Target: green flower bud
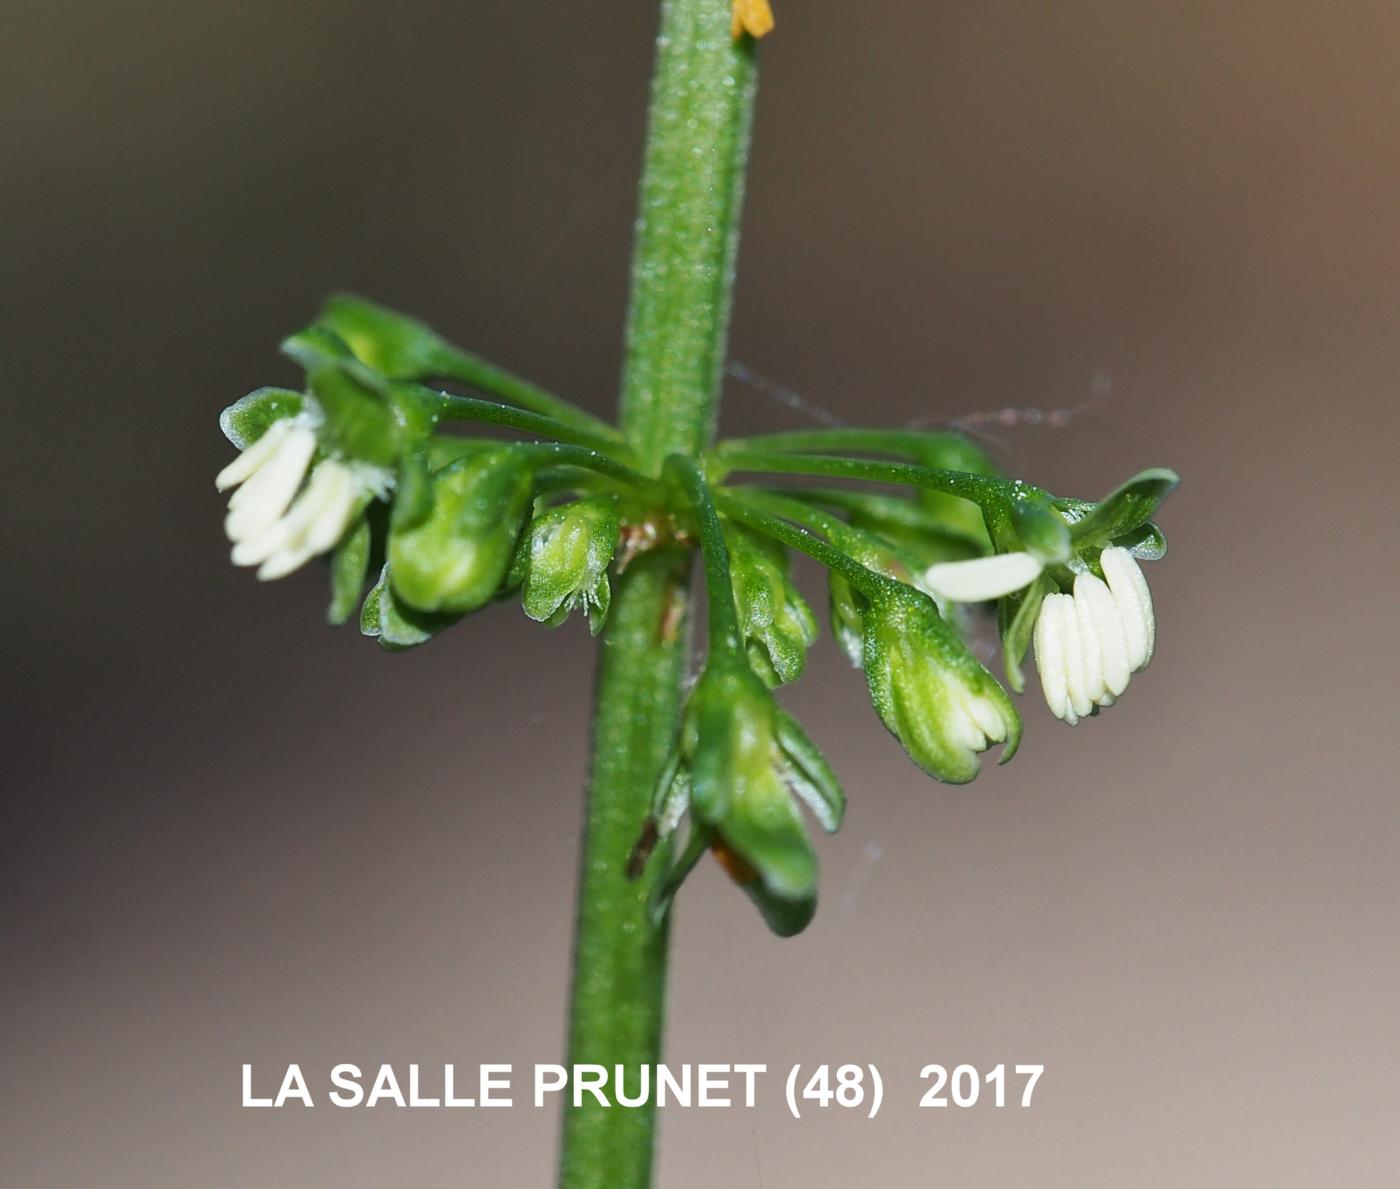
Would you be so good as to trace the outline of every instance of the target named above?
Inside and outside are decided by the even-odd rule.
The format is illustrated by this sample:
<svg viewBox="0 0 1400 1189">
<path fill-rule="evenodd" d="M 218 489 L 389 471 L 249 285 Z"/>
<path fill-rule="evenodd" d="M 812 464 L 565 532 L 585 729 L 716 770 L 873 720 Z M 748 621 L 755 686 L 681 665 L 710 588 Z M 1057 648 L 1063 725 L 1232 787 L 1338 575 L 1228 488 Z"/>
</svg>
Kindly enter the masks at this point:
<svg viewBox="0 0 1400 1189">
<path fill-rule="evenodd" d="M 1022 723 L 1008 696 L 940 615 L 932 598 L 914 589 L 890 584 L 878 601 L 871 602 L 864 614 L 864 665 L 872 701 L 883 722 L 919 766 L 938 779 L 951 783 L 971 782 L 981 768 L 979 754 L 993 743 L 1005 742 L 1001 763 L 1010 759 L 1019 744 Z"/>
<path fill-rule="evenodd" d="M 797 680 L 804 668 L 807 648 L 815 641 L 818 631 L 815 617 L 790 580 L 787 551 L 776 541 L 732 523 L 725 529 L 739 629 L 746 645 L 751 666 L 770 686 Z"/>
<path fill-rule="evenodd" d="M 431 500 L 425 512 L 420 506 L 395 517 L 390 530 L 388 554 L 394 594 L 406 604 L 421 611 L 463 613 L 479 609 L 495 595 L 507 573 L 528 508 L 532 481 L 530 462 L 520 451 L 506 445 L 475 452 L 446 466 L 430 476 Z"/>
<path fill-rule="evenodd" d="M 737 654 L 712 659 L 692 694 L 687 709 L 681 744 L 682 774 L 689 783 L 689 806 L 695 822 L 714 831 L 714 849 L 734 878 L 746 889 L 774 931 L 785 936 L 804 929 L 816 909 L 817 861 L 793 796 L 801 798 L 828 832 L 839 828 L 845 800 L 833 773 L 795 721 L 779 708 L 771 694 Z"/>
<path fill-rule="evenodd" d="M 599 496 L 551 508 L 536 516 L 521 547 L 523 567 L 522 604 L 527 616 L 555 627 L 562 623 L 575 608 L 582 605 L 594 636 L 602 629 L 610 602 L 609 567 L 619 541 L 619 518 L 615 498 Z"/>
</svg>

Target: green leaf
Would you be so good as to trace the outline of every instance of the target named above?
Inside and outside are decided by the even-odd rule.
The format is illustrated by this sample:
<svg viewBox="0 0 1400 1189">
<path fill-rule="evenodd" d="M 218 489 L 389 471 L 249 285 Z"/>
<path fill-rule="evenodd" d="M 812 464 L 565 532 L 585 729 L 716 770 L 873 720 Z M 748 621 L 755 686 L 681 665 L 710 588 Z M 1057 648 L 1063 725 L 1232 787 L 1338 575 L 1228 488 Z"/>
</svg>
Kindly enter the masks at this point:
<svg viewBox="0 0 1400 1189">
<path fill-rule="evenodd" d="M 1062 500 L 1056 502 L 1071 522 L 1071 534 L 1075 548 L 1079 550 L 1094 546 L 1103 547 L 1132 534 L 1149 521 L 1163 501 L 1179 483 L 1179 475 L 1163 467 L 1142 471 L 1095 505 L 1080 501 Z"/>
<path fill-rule="evenodd" d="M 264 387 L 251 392 L 223 410 L 219 420 L 220 428 L 228 440 L 239 449 L 246 449 L 262 436 L 273 422 L 300 414 L 307 403 L 303 393 L 275 387 Z"/>
<path fill-rule="evenodd" d="M 331 557 L 331 574 L 332 596 L 327 618 L 332 625 L 340 626 L 347 622 L 354 613 L 366 580 L 370 555 L 371 535 L 368 519 L 362 514 L 354 525 L 342 538 Z"/>
</svg>

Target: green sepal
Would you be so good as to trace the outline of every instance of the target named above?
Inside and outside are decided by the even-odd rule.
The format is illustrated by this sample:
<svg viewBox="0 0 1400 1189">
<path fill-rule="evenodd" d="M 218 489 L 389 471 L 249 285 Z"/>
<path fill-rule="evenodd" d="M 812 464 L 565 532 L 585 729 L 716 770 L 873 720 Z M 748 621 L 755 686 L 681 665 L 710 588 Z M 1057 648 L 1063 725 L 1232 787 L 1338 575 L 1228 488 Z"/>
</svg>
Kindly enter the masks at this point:
<svg viewBox="0 0 1400 1189">
<path fill-rule="evenodd" d="M 743 890 L 758 909 L 765 923 L 773 934 L 782 938 L 792 937 L 804 931 L 814 918 L 817 905 L 817 894 L 815 886 L 810 893 L 794 897 L 778 896 L 761 880 L 754 880 L 742 885 Z"/>
<path fill-rule="evenodd" d="M 359 360 L 387 377 L 398 379 L 416 379 L 428 376 L 441 366 L 445 344 L 439 335 L 420 321 L 354 295 L 338 294 L 329 299 L 319 317 L 319 323 L 336 334 Z"/>
<path fill-rule="evenodd" d="M 1140 560 L 1153 561 L 1159 560 L 1165 556 L 1167 551 L 1167 541 L 1163 532 L 1154 522 L 1148 521 L 1127 533 L 1113 539 L 1112 544 L 1125 548 L 1135 557 Z"/>
<path fill-rule="evenodd" d="M 788 763 L 784 776 L 789 786 L 803 801 L 826 832 L 833 833 L 838 830 L 844 817 L 846 802 L 839 780 L 827 761 L 798 722 L 780 707 L 776 715 L 776 736 Z"/>
<path fill-rule="evenodd" d="M 432 470 L 439 469 L 431 466 L 426 444 L 418 444 L 405 450 L 400 459 L 391 514 L 391 526 L 396 531 L 406 531 L 423 524 L 433 510 Z"/>
<path fill-rule="evenodd" d="M 354 613 L 366 581 L 370 559 L 371 533 L 367 517 L 362 513 L 342 538 L 332 554 L 330 564 L 332 596 L 327 617 L 332 626 L 345 625 Z"/>
<path fill-rule="evenodd" d="M 401 433 L 397 419 L 382 395 L 340 364 L 332 362 L 320 365 L 308 373 L 309 386 L 326 419 L 317 432 L 324 445 L 345 457 L 383 467 L 392 467 L 397 461 L 401 447 Z"/>
<path fill-rule="evenodd" d="M 1070 527 L 1062 516 L 1047 502 L 1015 499 L 1010 505 L 1010 519 L 1021 548 L 1046 565 L 1068 560 L 1072 551 Z"/>
<path fill-rule="evenodd" d="M 817 637 L 819 627 L 813 614 L 790 580 L 787 550 L 772 539 L 730 522 L 725 527 L 736 613 L 752 668 L 771 686 L 796 680 L 804 670 L 807 650 Z"/>
<path fill-rule="evenodd" d="M 1019 744 L 1022 722 L 1008 695 L 967 648 L 954 629 L 940 615 L 934 600 L 917 590 L 891 583 L 881 598 L 872 602 L 865 613 L 864 664 L 871 700 L 882 721 L 918 766 L 941 781 L 958 784 L 973 780 L 980 770 L 979 753 L 970 741 L 970 722 L 992 720 L 1004 739 L 1001 763 L 1009 761 Z"/>
<path fill-rule="evenodd" d="M 280 345 L 280 352 L 309 372 L 334 362 L 356 366 L 358 361 L 347 343 L 331 329 L 322 325 L 312 324 L 286 337 Z M 373 375 L 372 370 L 360 368 L 367 375 Z"/>
<path fill-rule="evenodd" d="M 1070 533 L 1076 550 L 1134 541 L 1151 549 L 1159 543 L 1164 553 L 1166 544 L 1159 531 L 1145 540 L 1137 535 L 1142 526 L 1149 522 L 1159 506 L 1179 483 L 1179 475 L 1167 468 L 1152 468 L 1139 473 L 1096 504 L 1070 500 L 1058 500 L 1057 505 L 1070 521 Z"/>
<path fill-rule="evenodd" d="M 998 606 L 999 625 L 1003 644 L 1004 669 L 1009 687 L 1018 694 L 1024 691 L 1025 681 L 1021 663 L 1031 643 L 1035 625 L 1043 599 L 1053 588 L 1053 580 L 1043 573 L 1028 587 L 1000 600 Z"/>
<path fill-rule="evenodd" d="M 389 567 L 387 563 L 382 569 L 378 580 L 367 596 L 361 610 L 360 630 L 363 635 L 376 638 L 383 649 L 393 652 L 404 651 L 422 644 L 460 620 L 460 615 L 422 612 L 406 606 L 394 596 Z"/>
<path fill-rule="evenodd" d="M 406 528 L 391 527 L 388 552 L 395 595 L 417 610 L 460 614 L 476 610 L 492 599 L 505 579 L 528 508 L 532 478 L 529 457 L 516 448 L 501 445 L 450 464 L 431 477 L 433 504 L 426 518 Z"/>
<path fill-rule="evenodd" d="M 828 599 L 829 617 L 833 636 L 854 667 L 859 668 L 863 665 L 864 647 L 864 632 L 863 605 L 866 601 L 850 585 L 844 576 L 833 569 L 828 572 Z"/>
<path fill-rule="evenodd" d="M 791 794 L 770 761 L 760 777 L 747 781 L 735 790 L 729 812 L 719 830 L 724 841 L 753 869 L 767 891 L 785 900 L 802 899 L 814 895 L 817 887 L 817 860 L 799 810 Z"/>
<path fill-rule="evenodd" d="M 226 438 L 239 449 L 246 449 L 259 439 L 274 422 L 300 414 L 306 407 L 306 396 L 302 393 L 275 387 L 264 387 L 251 392 L 223 410 L 220 415 L 219 425 Z"/>
<path fill-rule="evenodd" d="M 533 519 L 517 553 L 523 609 L 530 618 L 557 627 L 576 607 L 583 606 L 594 636 L 603 626 L 611 595 L 608 571 L 619 541 L 619 515 L 615 497 L 597 496 L 546 509 Z"/>
</svg>

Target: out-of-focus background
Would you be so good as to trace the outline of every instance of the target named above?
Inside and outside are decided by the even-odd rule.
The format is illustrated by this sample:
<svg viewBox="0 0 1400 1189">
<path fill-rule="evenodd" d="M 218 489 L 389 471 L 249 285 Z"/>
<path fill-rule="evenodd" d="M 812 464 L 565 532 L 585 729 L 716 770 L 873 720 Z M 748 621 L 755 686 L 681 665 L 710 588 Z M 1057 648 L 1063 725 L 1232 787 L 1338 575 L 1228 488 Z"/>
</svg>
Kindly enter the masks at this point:
<svg viewBox="0 0 1400 1189">
<path fill-rule="evenodd" d="M 663 1118 L 659 1185 L 1289 1186 L 1394 1184 L 1397 1058 L 1396 499 L 1391 476 L 1400 421 L 1400 10 L 1392 3 L 777 3 L 778 29 L 766 44 L 733 333 L 733 356 L 849 422 L 937 424 L 1006 408 L 1079 411 L 1067 426 L 997 428 L 994 446 L 1010 468 L 1059 492 L 1094 498 L 1144 465 L 1173 465 L 1186 481 L 1162 512 L 1172 553 L 1148 571 L 1161 619 L 1159 657 L 1113 710 L 1071 732 L 1030 695 L 1022 755 L 963 790 L 926 781 L 885 733 L 828 638 L 790 700 L 846 780 L 852 806 L 843 833 L 822 845 L 824 903 L 806 935 L 780 943 L 712 865 L 686 887 L 675 928 L 669 1056 L 673 1061 L 876 1062 L 888 1081 L 876 1121 L 835 1110 L 792 1121 L 771 1073 L 759 1110 L 668 1112 Z M 603 413 L 612 407 L 654 13 L 635 4 L 10 2 L 0 23 L 0 384 L 4 411 L 4 795 L 0 847 L 0 1181 L 9 1188 L 546 1185 L 557 1125 L 554 1111 L 241 1111 L 239 1067 L 559 1060 L 593 648 L 578 622 L 551 634 L 502 607 L 403 657 L 324 626 L 321 574 L 263 586 L 228 564 L 213 474 L 231 455 L 214 422 L 220 408 L 256 385 L 297 380 L 274 346 L 340 287 L 415 311 L 453 337 Z M 1044 1062 L 1033 1109 L 918 1110 L 921 1066 Z M 728 431 L 778 428 L 801 416 L 731 381 L 722 417 Z"/>
</svg>

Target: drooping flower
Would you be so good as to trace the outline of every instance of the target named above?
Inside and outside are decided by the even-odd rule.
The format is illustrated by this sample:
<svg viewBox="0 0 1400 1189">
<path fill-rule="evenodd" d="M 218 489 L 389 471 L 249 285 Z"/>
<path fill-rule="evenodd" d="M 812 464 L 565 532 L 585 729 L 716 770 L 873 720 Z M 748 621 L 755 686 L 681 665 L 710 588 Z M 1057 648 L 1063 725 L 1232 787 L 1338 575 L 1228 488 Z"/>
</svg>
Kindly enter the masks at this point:
<svg viewBox="0 0 1400 1189">
<path fill-rule="evenodd" d="M 1104 580 L 1087 570 L 1076 575 L 1072 594 L 1052 593 L 1044 597 L 1035 626 L 1034 646 L 1043 692 L 1051 712 L 1073 726 L 1098 707 L 1110 706 L 1125 690 L 1132 674 L 1148 666 L 1155 648 L 1155 620 L 1150 592 L 1140 567 L 1127 549 L 1117 546 L 1104 549 L 1099 557 Z"/>
<path fill-rule="evenodd" d="M 980 753 L 996 743 L 1006 743 L 1001 760 L 1005 763 L 1018 748 L 1022 723 L 1007 694 L 968 650 L 953 628 L 941 617 L 932 598 L 912 588 L 891 583 L 885 598 L 873 601 L 864 614 L 864 665 L 873 705 L 889 730 L 898 738 L 912 759 L 928 773 L 948 783 L 967 783 L 980 771 Z"/>
</svg>

